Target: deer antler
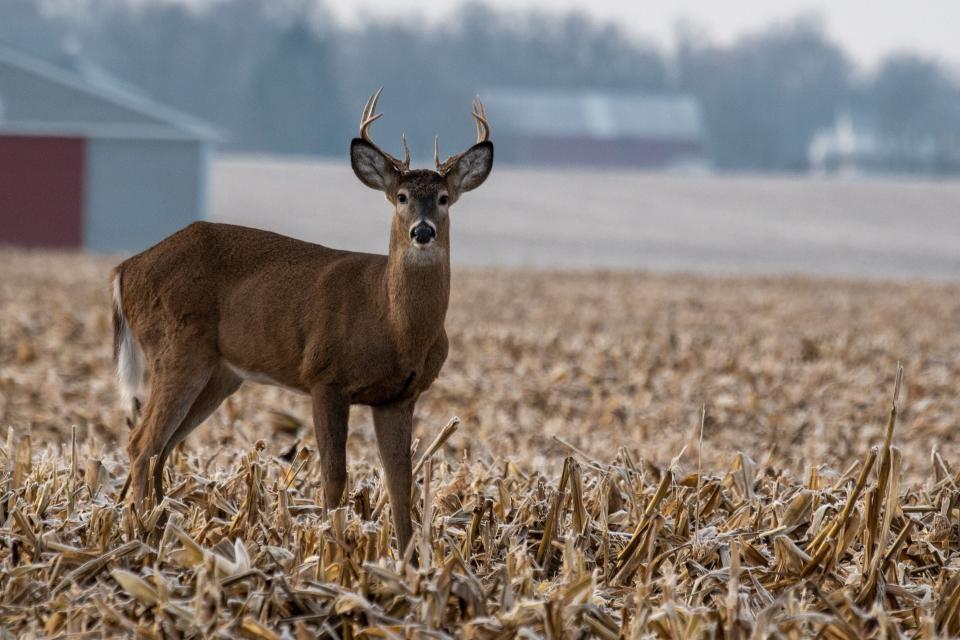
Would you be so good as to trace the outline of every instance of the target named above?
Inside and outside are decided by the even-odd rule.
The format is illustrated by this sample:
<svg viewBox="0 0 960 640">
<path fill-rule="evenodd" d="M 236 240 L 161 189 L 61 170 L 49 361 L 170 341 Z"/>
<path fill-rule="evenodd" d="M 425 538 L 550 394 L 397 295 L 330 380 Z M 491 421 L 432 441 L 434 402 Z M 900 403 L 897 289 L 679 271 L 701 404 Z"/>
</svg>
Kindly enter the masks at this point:
<svg viewBox="0 0 960 640">
<path fill-rule="evenodd" d="M 488 141 L 490 136 L 490 128 L 485 108 L 478 96 L 475 96 L 472 102 L 472 114 L 476 122 L 477 136 L 477 143 Z"/>
<path fill-rule="evenodd" d="M 472 115 L 475 120 L 477 135 L 476 144 L 487 141 L 490 139 L 490 127 L 485 108 L 478 96 L 475 96 L 472 102 Z M 434 158 L 437 172 L 443 175 L 450 171 L 456 164 L 462 153 L 451 156 L 442 162 L 440 160 L 439 140 L 437 135 L 435 141 Z"/>
<path fill-rule="evenodd" d="M 400 173 L 408 172 L 410 165 L 410 155 L 405 133 L 402 135 L 402 142 L 404 154 L 404 159 L 401 161 L 385 151 L 373 142 L 369 132 L 371 125 L 377 120 L 382 117 L 383 113 L 375 113 L 378 99 L 383 89 L 381 86 L 368 100 L 363 109 L 360 122 L 359 137 L 375 147 L 383 156 L 389 160 Z"/>
</svg>

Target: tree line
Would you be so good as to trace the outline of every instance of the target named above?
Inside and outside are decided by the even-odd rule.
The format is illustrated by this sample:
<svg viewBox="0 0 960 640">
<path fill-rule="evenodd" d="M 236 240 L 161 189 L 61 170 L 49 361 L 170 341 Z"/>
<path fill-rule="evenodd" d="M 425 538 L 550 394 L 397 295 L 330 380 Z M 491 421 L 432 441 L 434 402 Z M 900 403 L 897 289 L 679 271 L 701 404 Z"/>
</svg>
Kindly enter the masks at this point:
<svg viewBox="0 0 960 640">
<path fill-rule="evenodd" d="M 856 66 L 840 45 L 829 38 L 816 19 L 803 18 L 772 26 L 727 44 L 718 44 L 689 27 L 679 29 L 675 51 L 665 52 L 620 25 L 597 21 L 581 13 L 498 10 L 479 3 L 465 4 L 450 19 L 427 25 L 416 19 L 371 19 L 350 28 L 336 24 L 320 0 L 222 0 L 190 4 L 120 0 L 3 0 L 0 42 L 60 63 L 82 59 L 139 88 L 150 97 L 210 121 L 225 131 L 228 150 L 341 156 L 356 127 L 360 107 L 374 86 L 385 86 L 382 104 L 388 116 L 376 124 L 375 135 L 390 148 L 398 145 L 402 126 L 406 129 L 414 156 L 430 157 L 434 132 L 448 150 L 470 143 L 469 99 L 484 88 L 591 89 L 619 92 L 684 92 L 696 96 L 703 110 L 709 158 L 718 169 L 754 171 L 805 171 L 808 167 L 807 149 L 814 133 L 832 124 L 839 110 L 852 110 L 895 146 L 941 145 L 947 154 L 960 148 L 960 86 L 939 62 L 907 53 L 888 56 L 869 74 Z"/>
</svg>

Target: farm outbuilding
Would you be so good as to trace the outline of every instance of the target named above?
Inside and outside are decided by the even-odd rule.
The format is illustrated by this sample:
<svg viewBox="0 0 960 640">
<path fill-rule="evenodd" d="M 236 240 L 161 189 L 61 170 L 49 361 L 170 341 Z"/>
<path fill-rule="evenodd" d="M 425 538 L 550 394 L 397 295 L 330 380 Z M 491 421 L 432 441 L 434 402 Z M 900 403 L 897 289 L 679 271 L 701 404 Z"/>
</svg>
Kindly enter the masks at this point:
<svg viewBox="0 0 960 640">
<path fill-rule="evenodd" d="M 8 49 L 0 48 L 0 245 L 83 248 L 103 252 L 128 252 L 144 249 L 206 213 L 208 157 L 217 134 L 211 127 L 179 112 L 161 106 L 100 75 L 80 74 Z"/>
<path fill-rule="evenodd" d="M 555 165 L 616 166 L 664 169 L 706 166 L 704 135 L 699 103 L 692 97 L 680 94 L 650 94 L 493 89 L 483 92 L 482 97 L 497 133 L 497 160 L 520 164 Z"/>
</svg>

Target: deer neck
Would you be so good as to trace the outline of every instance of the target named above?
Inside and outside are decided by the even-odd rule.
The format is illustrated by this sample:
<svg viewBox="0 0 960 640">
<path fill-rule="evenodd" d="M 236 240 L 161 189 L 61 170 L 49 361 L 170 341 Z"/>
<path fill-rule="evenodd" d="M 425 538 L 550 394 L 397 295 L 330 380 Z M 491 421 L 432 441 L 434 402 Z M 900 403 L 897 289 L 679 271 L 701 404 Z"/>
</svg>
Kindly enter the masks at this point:
<svg viewBox="0 0 960 640">
<path fill-rule="evenodd" d="M 410 247 L 408 238 L 393 237 L 400 234 L 393 233 L 387 262 L 385 282 L 387 302 L 387 315 L 391 331 L 400 350 L 418 353 L 432 346 L 443 330 L 449 298 L 450 278 L 449 251 L 445 243 L 434 248 L 440 255 L 435 259 L 425 259 L 417 249 Z"/>
</svg>

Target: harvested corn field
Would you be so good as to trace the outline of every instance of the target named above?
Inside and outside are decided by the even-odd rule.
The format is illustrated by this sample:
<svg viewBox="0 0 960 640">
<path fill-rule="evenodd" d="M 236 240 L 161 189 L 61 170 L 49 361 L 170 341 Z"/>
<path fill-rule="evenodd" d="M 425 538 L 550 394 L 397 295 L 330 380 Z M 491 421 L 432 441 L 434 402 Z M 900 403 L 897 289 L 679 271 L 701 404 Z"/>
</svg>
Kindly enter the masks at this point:
<svg viewBox="0 0 960 640">
<path fill-rule="evenodd" d="M 324 514 L 308 401 L 283 390 L 249 385 L 236 394 L 174 454 L 166 476 L 167 500 L 132 511 L 115 505 L 126 474 L 125 427 L 114 385 L 107 276 L 112 261 L 75 255 L 0 251 L 0 512 L 0 628 L 5 637 L 140 635 L 147 637 L 680 637 L 940 637 L 960 635 L 958 508 L 960 289 L 958 285 L 745 277 L 721 278 L 596 272 L 456 271 L 447 325 L 452 349 L 441 377 L 418 406 L 417 563 L 395 553 L 368 410 L 354 409 L 349 443 L 351 496 L 347 507 Z M 905 367 L 902 384 L 896 385 L 898 361 Z M 890 412 L 899 385 L 898 414 Z"/>
</svg>

